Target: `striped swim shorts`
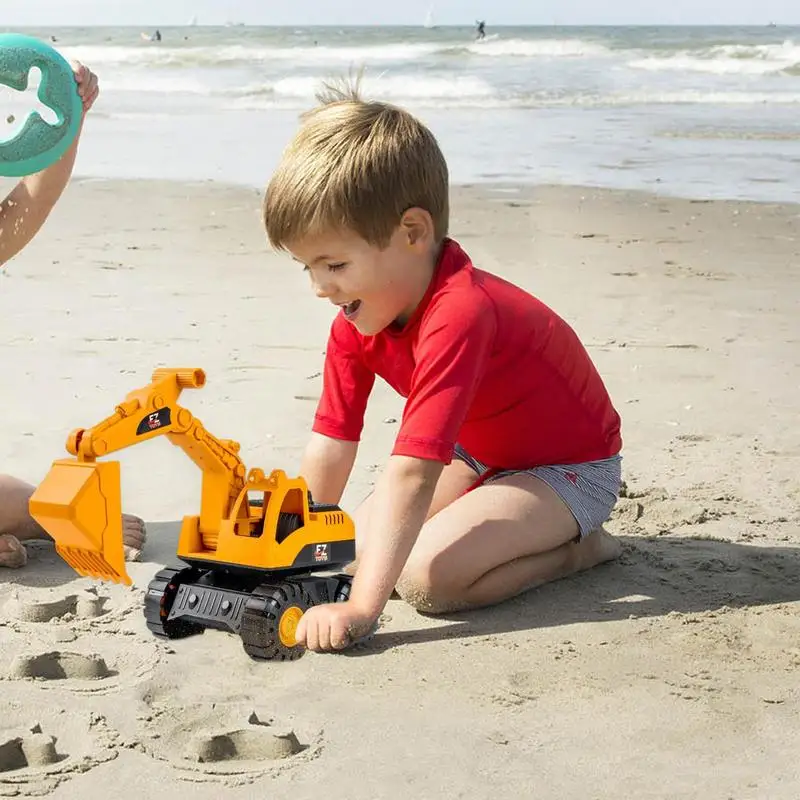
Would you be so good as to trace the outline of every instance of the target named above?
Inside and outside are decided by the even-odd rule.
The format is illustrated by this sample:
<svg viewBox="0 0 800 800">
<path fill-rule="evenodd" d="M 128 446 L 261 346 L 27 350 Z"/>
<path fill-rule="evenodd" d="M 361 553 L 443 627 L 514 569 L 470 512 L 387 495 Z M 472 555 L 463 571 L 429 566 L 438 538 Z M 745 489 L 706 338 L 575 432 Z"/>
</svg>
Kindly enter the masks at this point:
<svg viewBox="0 0 800 800">
<path fill-rule="evenodd" d="M 607 521 L 618 499 L 621 485 L 621 455 L 616 455 L 605 459 L 575 464 L 541 466 L 527 469 L 490 471 L 484 482 L 489 483 L 502 477 L 521 473 L 527 473 L 543 481 L 560 497 L 577 521 L 580 537 L 584 537 Z M 467 453 L 460 445 L 456 445 L 454 456 L 472 468 L 480 478 L 489 472 L 489 467 Z"/>
</svg>

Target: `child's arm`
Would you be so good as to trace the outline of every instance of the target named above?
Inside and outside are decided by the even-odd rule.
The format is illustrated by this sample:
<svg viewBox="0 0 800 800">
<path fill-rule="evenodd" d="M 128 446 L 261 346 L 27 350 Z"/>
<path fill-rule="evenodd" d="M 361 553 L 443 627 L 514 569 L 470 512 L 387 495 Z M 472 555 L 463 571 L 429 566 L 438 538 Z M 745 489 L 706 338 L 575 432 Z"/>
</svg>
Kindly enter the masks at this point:
<svg viewBox="0 0 800 800">
<path fill-rule="evenodd" d="M 372 498 L 369 524 L 364 539 L 367 545 L 360 557 L 349 600 L 355 610 L 371 623 L 380 615 L 389 599 L 426 519 L 443 466 L 443 462 L 397 455 L 392 455 Z"/>
<path fill-rule="evenodd" d="M 46 169 L 21 179 L 0 205 L 0 266 L 18 254 L 40 230 L 62 193 L 68 182 L 73 170 L 83 123 L 71 146 L 57 162 Z M 85 114 L 93 104 L 99 91 L 96 76 L 83 65 L 73 64 L 74 71 Z"/>
<path fill-rule="evenodd" d="M 358 442 L 336 439 L 313 432 L 301 461 L 300 475 L 306 480 L 315 503 L 338 504 L 340 501 L 354 464 L 358 447 Z"/>
<path fill-rule="evenodd" d="M 340 649 L 367 633 L 385 606 L 425 521 L 443 465 L 437 461 L 394 455 L 390 459 L 372 498 L 369 528 L 364 537 L 367 544 L 360 558 L 349 601 L 313 607 L 303 615 L 296 632 L 296 640 L 313 650 Z"/>
</svg>

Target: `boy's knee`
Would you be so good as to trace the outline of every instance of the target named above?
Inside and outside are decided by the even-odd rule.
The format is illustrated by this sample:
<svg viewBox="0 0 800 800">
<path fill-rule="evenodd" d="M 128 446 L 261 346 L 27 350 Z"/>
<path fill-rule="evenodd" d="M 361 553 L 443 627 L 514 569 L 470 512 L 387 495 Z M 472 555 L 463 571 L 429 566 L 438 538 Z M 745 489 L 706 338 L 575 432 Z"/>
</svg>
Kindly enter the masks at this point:
<svg viewBox="0 0 800 800">
<path fill-rule="evenodd" d="M 419 612 L 430 614 L 442 613 L 447 610 L 443 601 L 430 586 L 423 582 L 418 582 L 408 578 L 401 577 L 396 586 L 397 592 L 406 603 Z"/>
<path fill-rule="evenodd" d="M 457 588 L 446 581 L 432 563 L 427 565 L 407 568 L 403 573 L 397 583 L 396 590 L 400 597 L 414 609 L 423 613 L 435 615 L 455 610 L 461 605 L 458 601 L 458 593 Z"/>
</svg>

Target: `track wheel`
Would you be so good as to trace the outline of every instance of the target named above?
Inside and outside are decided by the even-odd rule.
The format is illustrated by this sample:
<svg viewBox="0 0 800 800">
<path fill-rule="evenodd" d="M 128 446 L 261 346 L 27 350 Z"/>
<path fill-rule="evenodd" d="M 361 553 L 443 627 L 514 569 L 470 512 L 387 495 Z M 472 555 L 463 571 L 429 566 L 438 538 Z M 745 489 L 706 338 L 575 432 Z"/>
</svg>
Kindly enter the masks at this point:
<svg viewBox="0 0 800 800">
<path fill-rule="evenodd" d="M 295 636 L 298 623 L 311 604 L 309 596 L 299 585 L 289 582 L 284 582 L 277 584 L 265 584 L 257 587 L 251 594 L 246 603 L 241 622 L 240 633 L 245 651 L 254 660 L 294 660 L 303 655 L 305 649 L 296 643 Z"/>
<path fill-rule="evenodd" d="M 203 633 L 204 627 L 181 619 L 167 620 L 180 584 L 195 581 L 199 576 L 198 572 L 192 568 L 175 569 L 167 568 L 158 572 L 149 584 L 145 597 L 144 612 L 148 629 L 154 634 L 162 638 L 177 639 Z"/>
</svg>

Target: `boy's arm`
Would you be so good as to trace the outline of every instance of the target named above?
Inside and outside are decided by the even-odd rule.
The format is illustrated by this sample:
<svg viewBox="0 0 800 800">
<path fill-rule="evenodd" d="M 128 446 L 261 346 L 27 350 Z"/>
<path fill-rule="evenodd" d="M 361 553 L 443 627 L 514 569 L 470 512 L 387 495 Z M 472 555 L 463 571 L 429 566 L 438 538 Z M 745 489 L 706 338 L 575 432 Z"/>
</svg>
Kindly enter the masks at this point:
<svg viewBox="0 0 800 800">
<path fill-rule="evenodd" d="M 301 462 L 300 473 L 307 483 L 312 496 L 315 502 L 326 504 L 339 504 L 354 464 L 358 447 L 358 442 L 336 439 L 317 433 L 312 433 Z"/>
<path fill-rule="evenodd" d="M 350 602 L 358 614 L 371 621 L 377 618 L 387 603 L 423 526 L 432 501 L 435 488 L 444 466 L 443 462 L 395 455 L 390 459 L 372 498 L 369 527 L 364 538 L 367 544 L 359 559 L 359 565 L 351 589 Z"/>
<path fill-rule="evenodd" d="M 392 456 L 373 494 L 369 528 L 365 536 L 366 546 L 360 557 L 348 602 L 326 604 L 310 608 L 300 620 L 296 634 L 297 642 L 313 650 L 339 649 L 367 634 L 387 602 L 424 523 L 443 464 L 439 462 L 403 456 Z"/>
</svg>

